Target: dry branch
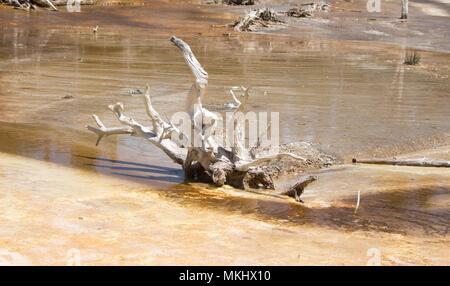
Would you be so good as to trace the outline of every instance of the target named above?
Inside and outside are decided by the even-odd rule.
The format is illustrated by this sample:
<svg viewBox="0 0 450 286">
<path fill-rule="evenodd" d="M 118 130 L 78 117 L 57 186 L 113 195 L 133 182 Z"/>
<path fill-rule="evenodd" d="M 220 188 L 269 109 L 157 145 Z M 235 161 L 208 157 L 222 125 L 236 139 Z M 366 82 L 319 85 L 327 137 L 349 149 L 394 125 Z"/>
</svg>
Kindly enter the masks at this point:
<svg viewBox="0 0 450 286">
<path fill-rule="evenodd" d="M 218 120 L 217 116 L 202 105 L 203 100 L 208 82 L 208 74 L 203 68 L 188 45 L 176 36 L 169 39 L 180 51 L 195 78 L 186 100 L 186 111 L 190 119 L 191 126 L 194 134 L 193 142 L 200 142 L 200 146 L 192 143 L 187 146 L 173 140 L 174 136 L 188 138 L 172 122 L 163 119 L 153 106 L 149 86 L 143 96 L 146 112 L 152 123 L 150 127 L 144 126 L 131 117 L 125 115 L 123 103 L 118 103 L 108 106 L 123 127 L 106 127 L 97 115 L 93 115 L 97 127 L 86 126 L 88 130 L 98 135 L 97 144 L 105 137 L 112 135 L 118 135 L 125 134 L 144 138 L 168 155 L 173 161 L 181 165 L 184 171 L 186 179 L 191 180 L 213 182 L 217 187 L 226 184 L 241 188 L 274 188 L 273 176 L 280 171 L 267 167 L 269 163 L 280 162 L 288 158 L 302 164 L 310 164 L 311 160 L 290 152 L 272 153 L 266 151 L 259 153 L 255 150 L 249 152 L 242 143 L 242 127 L 239 121 L 234 127 L 234 147 L 230 148 L 222 146 L 215 141 L 214 132 Z M 234 96 L 236 104 L 235 112 L 243 111 L 249 96 L 249 87 L 232 88 L 232 94 L 239 89 L 242 93 L 242 102 Z"/>
<path fill-rule="evenodd" d="M 375 160 L 377 159 L 369 160 L 371 159 L 365 160 L 358 160 L 354 158 L 352 161 L 354 163 L 370 164 L 389 165 L 407 166 L 424 167 L 450 167 L 450 161 L 440 160 L 434 160 L 425 158 L 419 159 L 405 159 L 399 160 L 395 159 L 389 160 Z"/>
</svg>

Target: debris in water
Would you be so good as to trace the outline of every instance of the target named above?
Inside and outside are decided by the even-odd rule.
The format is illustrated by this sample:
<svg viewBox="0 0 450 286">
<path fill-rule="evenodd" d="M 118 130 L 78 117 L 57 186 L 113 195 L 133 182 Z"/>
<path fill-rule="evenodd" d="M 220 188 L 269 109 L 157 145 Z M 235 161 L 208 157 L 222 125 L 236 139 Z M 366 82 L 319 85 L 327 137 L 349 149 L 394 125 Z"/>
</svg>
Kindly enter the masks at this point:
<svg viewBox="0 0 450 286">
<path fill-rule="evenodd" d="M 140 89 L 129 89 L 128 92 L 128 94 L 133 96 L 134 95 L 141 95 L 145 93 Z"/>
<path fill-rule="evenodd" d="M 327 166 L 332 158 L 307 144 L 292 144 L 261 146 L 246 148 L 240 139 L 245 130 L 245 121 L 242 125 L 240 119 L 233 127 L 235 148 L 226 149 L 214 136 L 215 124 L 219 119 L 217 115 L 203 107 L 200 112 L 203 118 L 199 130 L 195 129 L 194 135 L 199 138 L 199 147 L 187 147 L 189 143 L 178 144 L 173 138 L 186 138 L 186 135 L 169 120 L 164 120 L 158 112 L 154 109 L 150 95 L 150 90 L 148 86 L 144 96 L 147 113 L 153 124 L 153 130 L 146 129 L 134 119 L 123 115 L 124 105 L 119 102 L 108 107 L 124 127 L 106 127 L 97 115 L 92 115 L 95 121 L 95 126 L 86 126 L 87 129 L 97 135 L 96 146 L 105 136 L 122 134 L 135 135 L 146 138 L 148 142 L 160 149 L 176 163 L 183 166 L 184 173 L 186 180 L 211 183 L 220 188 L 226 184 L 240 189 L 257 188 L 274 189 L 273 177 L 284 171 L 282 167 L 288 167 L 287 171 L 301 171 L 314 166 Z M 187 110 L 194 110 L 201 100 L 205 87 L 208 83 L 208 74 L 203 68 L 193 53 L 189 45 L 173 35 L 170 40 L 181 52 L 196 79 L 195 83 L 188 96 L 188 103 Z M 244 102 L 234 111 L 233 116 L 242 111 L 246 104 Z M 248 97 L 248 88 L 241 88 L 246 95 L 244 99 Z M 190 119 L 194 121 L 198 114 L 191 113 Z M 283 150 L 290 150 L 293 152 L 287 152 Z"/>
<path fill-rule="evenodd" d="M 286 15 L 290 17 L 298 17 L 296 18 L 308 17 L 312 16 L 311 12 L 305 10 L 301 8 L 296 7 L 289 9 L 286 13 Z"/>
<path fill-rule="evenodd" d="M 235 22 L 233 26 L 235 31 L 257 31 L 263 29 L 269 29 L 278 28 L 282 27 L 285 22 L 277 16 L 277 12 L 271 9 L 265 8 L 260 8 L 262 9 L 253 10 L 248 13 L 242 18 Z"/>
<path fill-rule="evenodd" d="M 253 5 L 255 4 L 255 0 L 206 0 L 205 3 L 206 4 L 219 4 L 236 5 Z"/>
<path fill-rule="evenodd" d="M 230 5 L 253 5 L 255 4 L 255 0 L 222 0 L 223 3 Z"/>
<path fill-rule="evenodd" d="M 415 65 L 419 64 L 419 63 L 421 59 L 420 55 L 415 51 L 412 51 L 407 54 L 404 64 L 409 65 Z"/>
<path fill-rule="evenodd" d="M 303 160 L 296 160 L 289 158 L 285 158 L 267 163 L 264 167 L 268 173 L 270 173 L 273 178 L 277 178 L 283 176 L 297 174 L 310 170 L 315 170 L 330 167 L 340 160 L 334 156 L 324 152 L 317 146 L 308 142 L 291 142 L 293 143 L 283 144 L 273 150 L 271 147 L 255 147 L 250 150 L 251 155 L 259 154 L 262 156 L 279 153 L 291 153 L 297 156 L 303 157 Z"/>
<path fill-rule="evenodd" d="M 235 91 L 239 91 L 242 93 L 238 96 L 241 98 L 247 99 L 249 95 L 249 92 L 248 92 L 250 88 L 247 88 L 243 86 L 239 86 L 241 87 L 233 87 L 229 90 L 229 94 L 230 94 L 233 100 L 233 102 L 225 103 L 224 106 L 228 109 L 236 109 L 240 107 L 242 103 L 238 98 L 236 95 Z"/>
<path fill-rule="evenodd" d="M 313 16 L 314 11 L 315 12 L 319 12 L 321 11 L 328 12 L 329 10 L 330 5 L 326 3 L 322 2 L 318 3 L 309 3 L 301 4 L 300 7 L 296 7 L 289 9 L 286 13 L 287 16 L 292 17 L 302 18 L 303 17 L 308 17 Z"/>
</svg>

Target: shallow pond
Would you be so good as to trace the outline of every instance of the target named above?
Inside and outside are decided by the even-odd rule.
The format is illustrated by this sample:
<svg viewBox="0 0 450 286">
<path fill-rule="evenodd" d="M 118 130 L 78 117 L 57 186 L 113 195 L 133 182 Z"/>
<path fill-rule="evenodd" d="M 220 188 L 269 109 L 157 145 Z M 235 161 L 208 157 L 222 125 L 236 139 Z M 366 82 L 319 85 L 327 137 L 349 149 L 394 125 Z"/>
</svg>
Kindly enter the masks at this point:
<svg viewBox="0 0 450 286">
<path fill-rule="evenodd" d="M 163 200 L 174 201 L 189 209 L 202 208 L 210 211 L 219 208 L 222 214 L 244 214 L 263 221 L 292 226 L 310 225 L 345 233 L 357 231 L 439 236 L 448 237 L 449 175 L 443 171 L 399 171 L 395 169 L 367 169 L 331 170 L 304 195 L 310 202 L 306 207 L 293 204 L 287 200 L 269 199 L 252 193 L 240 194 L 234 190 L 213 191 L 202 185 L 183 185 L 181 169 L 169 161 L 160 151 L 137 138 L 128 137 L 108 138 L 95 148 L 95 136 L 85 131 L 84 125 L 92 123 L 91 114 L 98 114 L 108 126 L 118 125 L 105 106 L 119 101 L 124 102 L 127 113 L 132 114 L 138 121 L 147 122 L 141 96 L 130 96 L 128 90 L 151 85 L 155 106 L 167 116 L 180 110 L 193 79 L 179 52 L 167 41 L 172 33 L 187 41 L 211 77 L 205 102 L 213 110 L 223 110 L 223 104 L 230 101 L 227 91 L 231 86 L 244 85 L 253 87 L 249 104 L 251 110 L 280 112 L 280 134 L 282 143 L 297 141 L 310 141 L 347 162 L 353 157 L 384 157 L 449 144 L 450 110 L 448 71 L 450 60 L 449 54 L 421 52 L 423 63 L 419 68 L 402 65 L 408 50 L 385 44 L 279 36 L 274 35 L 226 34 L 198 26 L 198 20 L 204 17 L 204 13 L 183 14 L 182 18 L 163 26 L 164 16 L 156 19 L 156 24 L 136 21 L 131 23 L 128 14 L 136 12 L 138 20 L 153 12 L 137 7 L 126 9 L 110 18 L 104 13 L 95 9 L 82 15 L 83 25 L 69 26 L 76 19 L 71 15 L 61 27 L 54 25 L 52 17 L 44 28 L 37 25 L 3 25 L 0 31 L 0 151 L 54 163 L 146 184 Z M 357 190 L 363 191 L 361 209 L 356 217 L 354 211 Z M 103 25 L 97 34 L 91 32 L 96 14 Z M 183 20 L 197 23 L 191 32 L 179 25 Z M 30 16 L 29 23 L 45 22 L 42 18 Z M 210 23 L 221 23 L 225 20 L 216 14 Z"/>
</svg>

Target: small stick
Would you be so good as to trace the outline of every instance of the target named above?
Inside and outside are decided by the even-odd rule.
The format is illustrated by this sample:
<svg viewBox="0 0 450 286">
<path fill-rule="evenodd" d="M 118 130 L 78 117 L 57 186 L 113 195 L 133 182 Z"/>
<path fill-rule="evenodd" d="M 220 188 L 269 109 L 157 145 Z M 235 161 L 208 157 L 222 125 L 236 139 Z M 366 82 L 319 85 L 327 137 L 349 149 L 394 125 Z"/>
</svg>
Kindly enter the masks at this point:
<svg viewBox="0 0 450 286">
<path fill-rule="evenodd" d="M 388 165 L 408 166 L 423 167 L 450 167 L 450 161 L 440 160 L 434 160 L 425 158 L 419 159 L 409 159 L 399 160 L 395 159 L 389 160 L 381 160 L 377 159 L 369 160 L 358 160 L 354 158 L 353 157 L 352 162 L 355 163 L 371 164 Z"/>
<path fill-rule="evenodd" d="M 360 190 L 358 191 L 357 202 L 354 213 L 356 214 L 359 208 L 360 202 L 360 195 L 361 191 Z"/>
</svg>

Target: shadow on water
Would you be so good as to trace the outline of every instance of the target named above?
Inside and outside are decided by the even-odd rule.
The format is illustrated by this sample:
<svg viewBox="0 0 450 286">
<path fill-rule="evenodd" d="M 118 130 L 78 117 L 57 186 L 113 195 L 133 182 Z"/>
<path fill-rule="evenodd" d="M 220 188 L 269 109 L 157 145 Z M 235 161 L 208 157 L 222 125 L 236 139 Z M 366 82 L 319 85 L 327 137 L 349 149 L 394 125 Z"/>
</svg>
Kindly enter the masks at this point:
<svg viewBox="0 0 450 286">
<path fill-rule="evenodd" d="M 147 171 L 158 172 L 162 171 L 165 173 L 178 171 L 178 169 L 177 168 L 173 168 L 155 165 L 154 165 L 132 162 L 120 160 L 108 159 L 109 158 L 94 157 L 78 155 L 73 155 L 76 157 L 94 160 L 99 161 L 114 163 L 119 163 L 119 164 L 136 166 L 145 167 L 143 168 L 136 168 L 136 170 L 143 171 Z M 119 167 L 122 169 L 126 170 L 127 168 L 128 167 Z M 128 168 L 131 169 L 131 170 L 134 168 Z M 107 167 L 109 166 L 104 166 Z"/>
<path fill-rule="evenodd" d="M 283 224 L 302 225 L 314 225 L 348 231 L 376 231 L 405 234 L 414 233 L 436 235 L 447 235 L 450 224 L 450 211 L 444 207 L 433 205 L 433 201 L 441 199 L 445 202 L 450 194 L 450 189 L 442 186 L 430 184 L 422 188 L 392 188 L 362 195 L 362 202 L 357 214 L 354 213 L 355 199 L 345 199 L 345 188 L 341 190 L 342 198 L 325 207 L 319 207 L 297 204 L 289 198 L 281 198 L 274 195 L 230 189 L 217 189 L 209 185 L 183 183 L 182 170 L 176 165 L 158 165 L 142 163 L 143 157 L 139 152 L 128 152 L 129 150 L 119 150 L 117 141 L 104 142 L 103 148 L 94 148 L 92 138 L 86 138 L 78 131 L 56 131 L 52 128 L 36 127 L 21 124 L 3 123 L 0 126 L 0 151 L 78 168 L 152 185 L 152 192 L 156 192 L 162 197 L 186 206 L 194 206 L 224 212 L 248 215 L 266 221 Z M 120 152 L 126 152 L 128 160 L 121 160 Z M 153 150 L 146 152 L 152 154 Z"/>
<path fill-rule="evenodd" d="M 121 146 L 120 142 L 113 140 L 102 142 L 102 148 L 95 147 L 91 137 L 87 134 L 76 130 L 60 129 L 48 126 L 38 125 L 7 123 L 0 123 L 0 152 L 4 152 L 63 165 L 87 170 L 102 174 L 118 176 L 137 181 L 143 181 L 155 187 L 164 187 L 171 184 L 183 182 L 182 170 L 176 164 L 172 164 L 168 161 L 163 162 L 157 156 L 143 155 L 139 152 L 147 154 L 158 154 L 158 150 L 150 145 L 137 152 L 135 143 L 125 146 Z M 140 163 L 143 160 L 162 162 L 159 165 Z M 131 161 L 116 159 L 126 157 Z"/>
<path fill-rule="evenodd" d="M 119 160 L 113 160 L 99 157 L 95 158 L 95 157 L 82 156 L 74 155 L 76 157 L 98 161 L 111 162 L 109 163 L 126 165 L 126 166 L 107 165 L 103 165 L 94 163 L 85 163 L 84 166 L 93 167 L 97 169 L 102 169 L 111 170 L 111 174 L 130 178 L 146 180 L 155 181 L 159 181 L 173 183 L 179 183 L 183 181 L 183 173 L 181 169 L 179 169 L 161 166 L 130 162 Z M 131 174 L 128 172 L 134 172 L 151 173 L 145 175 Z M 128 167 L 127 165 L 139 166 L 141 167 Z M 165 174 L 163 175 L 150 175 L 152 174 Z"/>
<path fill-rule="evenodd" d="M 204 207 L 232 213 L 236 213 L 253 216 L 260 219 L 277 223 L 297 225 L 313 225 L 348 231 L 374 231 L 403 234 L 421 234 L 447 236 L 450 225 L 450 210 L 444 207 L 432 208 L 422 208 L 433 198 L 443 195 L 450 195 L 450 188 L 434 187 L 400 190 L 367 194 L 357 213 L 355 213 L 354 200 L 342 200 L 334 203 L 330 206 L 324 207 L 310 207 L 292 202 L 290 199 L 282 200 L 270 200 L 263 196 L 256 197 L 234 196 L 229 196 L 219 192 L 214 193 L 207 188 L 186 184 L 181 184 L 173 187 L 168 190 L 160 191 L 160 195 L 185 205 L 193 205 L 199 207 Z"/>
</svg>

